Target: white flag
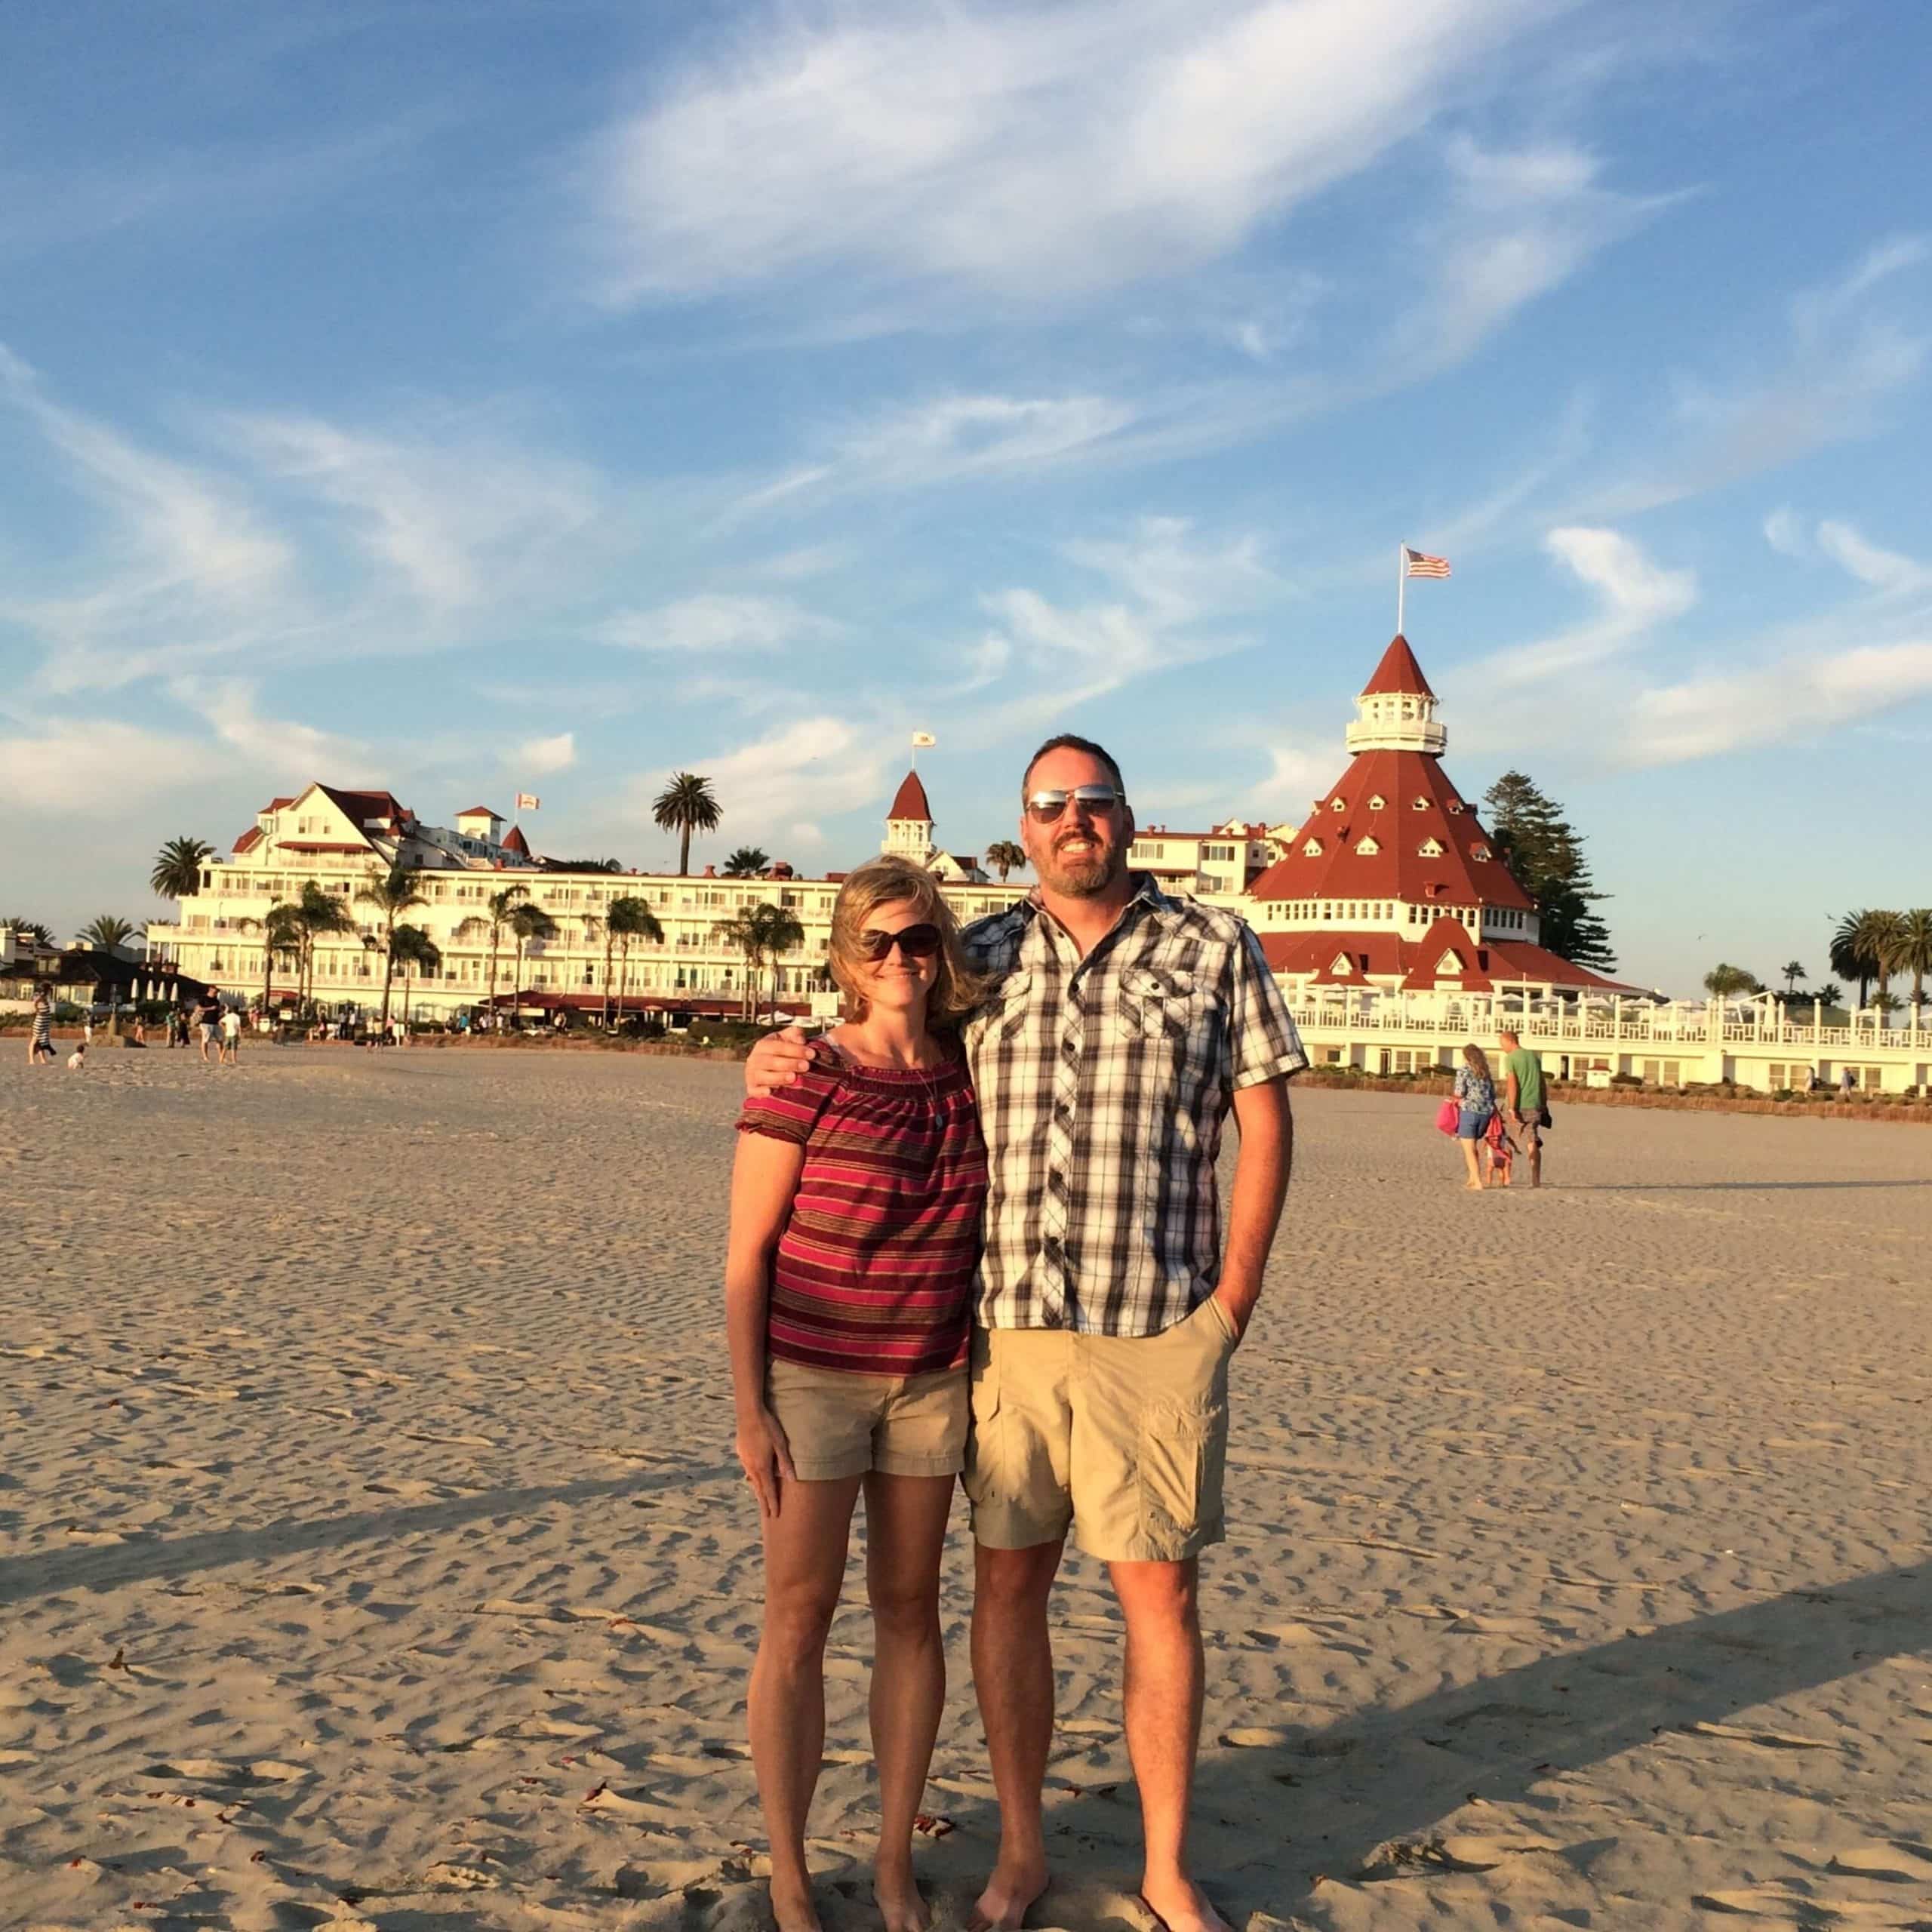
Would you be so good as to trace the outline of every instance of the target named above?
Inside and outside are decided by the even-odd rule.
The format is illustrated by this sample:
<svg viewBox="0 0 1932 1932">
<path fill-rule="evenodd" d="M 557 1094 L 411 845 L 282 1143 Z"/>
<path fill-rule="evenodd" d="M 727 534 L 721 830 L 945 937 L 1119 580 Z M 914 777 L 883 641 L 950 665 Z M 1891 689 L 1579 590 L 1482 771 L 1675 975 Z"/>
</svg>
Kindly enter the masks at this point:
<svg viewBox="0 0 1932 1932">
<path fill-rule="evenodd" d="M 520 811 L 527 810 L 534 811 L 540 809 L 540 799 L 536 795 L 518 792 L 515 797 L 515 809 Z"/>
<path fill-rule="evenodd" d="M 911 743 L 915 749 L 929 748 L 936 746 L 936 738 L 930 733 L 919 731 L 912 734 Z"/>
</svg>

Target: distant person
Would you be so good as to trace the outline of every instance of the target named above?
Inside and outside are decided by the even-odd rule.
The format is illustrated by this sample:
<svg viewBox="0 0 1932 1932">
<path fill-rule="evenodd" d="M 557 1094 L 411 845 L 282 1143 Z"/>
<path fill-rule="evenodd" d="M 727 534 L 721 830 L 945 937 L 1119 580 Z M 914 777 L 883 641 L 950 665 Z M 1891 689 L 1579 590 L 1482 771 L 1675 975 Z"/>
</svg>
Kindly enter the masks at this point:
<svg viewBox="0 0 1932 1932">
<path fill-rule="evenodd" d="M 44 988 L 36 992 L 33 1002 L 29 1038 L 29 1066 L 39 1063 L 42 1060 L 54 1061 L 57 1057 L 51 1040 L 53 1013 L 51 1001 Z"/>
<path fill-rule="evenodd" d="M 145 1048 L 146 1044 L 145 1024 L 143 1017 L 137 1012 L 133 1024 L 133 1041 L 135 1046 Z"/>
<path fill-rule="evenodd" d="M 1838 1080 L 1838 1084 L 1841 1094 L 1849 1096 L 1856 1091 L 1857 1084 L 1857 1075 L 1853 1068 L 1847 1065 L 1841 1069 Z"/>
<path fill-rule="evenodd" d="M 220 1008 L 211 994 L 205 995 L 195 1011 L 195 1023 L 199 1038 L 200 1058 L 205 1063 L 211 1063 L 208 1049 L 215 1041 L 220 1014 Z"/>
<path fill-rule="evenodd" d="M 1517 1032 L 1504 1028 L 1499 1034 L 1503 1054 L 1500 1071 L 1505 1085 L 1501 1109 L 1508 1121 L 1521 1134 L 1526 1152 L 1529 1186 L 1540 1187 L 1543 1127 L 1548 1122 L 1543 1070 L 1538 1055 L 1523 1048 Z"/>
<path fill-rule="evenodd" d="M 222 1012 L 220 1021 L 220 1039 L 219 1060 L 223 1064 L 238 1065 L 238 1044 L 242 1029 L 242 1018 L 239 1010 L 230 1007 Z"/>
<path fill-rule="evenodd" d="M 1460 1109 L 1457 1137 L 1466 1160 L 1466 1188 L 1482 1192 L 1484 1184 L 1478 1154 L 1496 1109 L 1496 1091 L 1488 1060 L 1479 1046 L 1471 1041 L 1463 1050 L 1463 1064 L 1456 1075 L 1453 1094 Z"/>
<path fill-rule="evenodd" d="M 968 1364 L 987 1160 L 958 1026 L 981 997 L 949 910 L 931 877 L 905 860 L 884 857 L 854 870 L 832 909 L 830 964 L 854 1018 L 811 1047 L 808 1069 L 795 1085 L 746 1100 L 734 1174 L 725 1288 L 728 1333 L 737 1417 L 736 1449 L 758 1503 L 764 1549 L 766 1604 L 747 1707 L 752 1754 L 771 1844 L 771 1905 L 780 1932 L 817 1932 L 805 1839 L 823 1748 L 825 1644 L 845 1576 L 851 1515 L 863 1489 L 875 1654 L 870 1707 L 881 1817 L 873 1882 L 888 1932 L 921 1932 L 929 1922 L 913 1875 L 910 1847 L 944 1703 L 945 1669 L 939 1610 L 940 1560 L 969 1428 Z"/>
<path fill-rule="evenodd" d="M 87 1043 L 84 1041 L 77 1044 L 67 1061 L 68 1069 L 75 1071 L 82 1070 L 85 1063 Z"/>
<path fill-rule="evenodd" d="M 1487 1185 L 1506 1189 L 1512 1184 L 1512 1165 L 1517 1149 L 1508 1129 L 1503 1112 L 1500 1108 L 1491 1117 L 1484 1138 L 1483 1161 Z"/>
</svg>

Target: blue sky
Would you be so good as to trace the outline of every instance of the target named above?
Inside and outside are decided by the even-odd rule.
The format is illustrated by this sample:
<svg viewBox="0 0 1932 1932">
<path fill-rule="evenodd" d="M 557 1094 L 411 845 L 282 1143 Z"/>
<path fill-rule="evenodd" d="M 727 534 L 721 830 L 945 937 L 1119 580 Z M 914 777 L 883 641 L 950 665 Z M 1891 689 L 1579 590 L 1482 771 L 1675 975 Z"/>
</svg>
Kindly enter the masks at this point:
<svg viewBox="0 0 1932 1932">
<path fill-rule="evenodd" d="M 1932 296 L 1932 12 L 1909 5 L 1555 5 L 1540 0 L 1066 0 L 1060 5 L 380 5 L 269 8 L 197 5 L 14 10 L 0 82 L 0 791 L 10 826 L 0 900 L 67 931 L 103 909 L 146 917 L 151 853 L 181 831 L 227 846 L 266 797 L 309 780 L 386 784 L 426 819 L 540 792 L 539 849 L 675 863 L 648 802 L 674 766 L 712 775 L 727 819 L 700 859 L 749 841 L 817 870 L 872 851 L 914 729 L 946 845 L 1009 836 L 1020 764 L 1048 731 L 1079 728 L 1116 750 L 1144 822 L 1299 815 L 1339 770 L 1352 700 L 1392 631 L 1398 540 L 1450 555 L 1454 580 L 1411 586 L 1408 632 L 1444 701 L 1451 770 L 1471 795 L 1515 762 L 1564 801 L 1589 838 L 1626 974 L 1684 991 L 1720 955 L 1770 975 L 1794 955 L 1822 975 L 1828 918 L 1854 905 L 1931 901 L 1932 557 L 1926 348 Z"/>
</svg>

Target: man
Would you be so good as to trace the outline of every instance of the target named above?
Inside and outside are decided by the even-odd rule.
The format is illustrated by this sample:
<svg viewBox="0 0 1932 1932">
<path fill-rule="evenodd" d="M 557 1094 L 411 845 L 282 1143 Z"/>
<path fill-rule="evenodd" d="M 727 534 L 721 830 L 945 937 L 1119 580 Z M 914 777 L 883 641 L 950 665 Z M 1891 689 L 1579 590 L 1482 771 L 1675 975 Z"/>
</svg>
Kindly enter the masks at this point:
<svg viewBox="0 0 1932 1932">
<path fill-rule="evenodd" d="M 1507 1086 L 1503 1100 L 1506 1117 L 1521 1131 L 1527 1152 L 1529 1185 L 1532 1189 L 1540 1186 L 1541 1131 L 1545 1096 L 1543 1071 L 1538 1056 L 1522 1048 L 1518 1033 L 1506 1029 L 1500 1030 L 1503 1070 Z"/>
<path fill-rule="evenodd" d="M 1187 1815 L 1198 1741 L 1204 1667 L 1196 1601 L 1199 1550 L 1221 1537 L 1228 1361 L 1252 1316 L 1288 1180 L 1293 1136 L 1285 1079 L 1307 1062 L 1255 937 L 1235 915 L 1168 896 L 1125 865 L 1135 826 L 1117 764 L 1099 745 L 1068 734 L 1043 745 L 1023 778 L 1021 837 L 1040 884 L 1027 903 L 968 928 L 967 949 L 992 981 L 992 995 L 964 1032 L 991 1169 L 974 1347 L 974 1435 L 965 1480 L 977 1539 L 973 1669 L 1002 1817 L 1000 1852 L 974 1918 L 980 1927 L 1015 1928 L 1048 1884 L 1041 1796 L 1054 1716 L 1048 1602 L 1067 1531 L 1109 1568 L 1126 1623 L 1125 1731 L 1143 1811 L 1143 1900 L 1172 1932 L 1226 1932 L 1186 1863 Z M 755 1049 L 746 1083 L 767 1091 L 806 1064 L 795 1035 Z M 1230 1107 L 1241 1137 L 1223 1253 L 1214 1162 Z"/>
<path fill-rule="evenodd" d="M 211 993 L 203 995 L 195 1011 L 200 1058 L 204 1063 L 211 1063 L 209 1060 L 209 1047 L 215 1041 L 220 1009 L 214 995 Z"/>
</svg>

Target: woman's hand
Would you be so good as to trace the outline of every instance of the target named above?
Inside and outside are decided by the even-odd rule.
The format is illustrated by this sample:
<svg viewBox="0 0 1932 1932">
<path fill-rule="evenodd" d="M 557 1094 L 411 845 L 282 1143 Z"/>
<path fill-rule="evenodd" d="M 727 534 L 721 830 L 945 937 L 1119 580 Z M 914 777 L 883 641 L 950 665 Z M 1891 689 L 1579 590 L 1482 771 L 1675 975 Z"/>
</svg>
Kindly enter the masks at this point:
<svg viewBox="0 0 1932 1932">
<path fill-rule="evenodd" d="M 782 1481 L 797 1481 L 786 1432 L 769 1408 L 762 1405 L 740 1421 L 734 1447 L 755 1493 L 763 1517 L 775 1518 L 779 1512 Z"/>
</svg>

